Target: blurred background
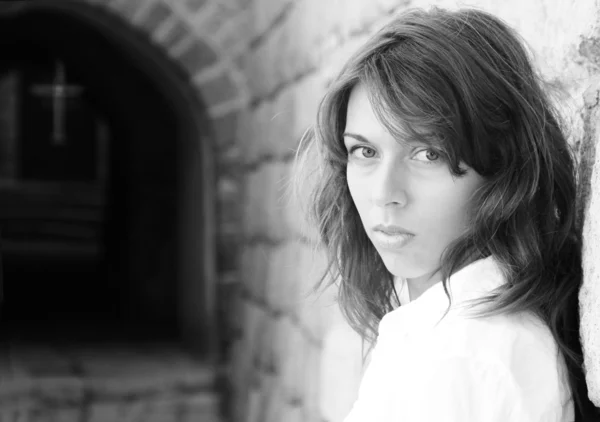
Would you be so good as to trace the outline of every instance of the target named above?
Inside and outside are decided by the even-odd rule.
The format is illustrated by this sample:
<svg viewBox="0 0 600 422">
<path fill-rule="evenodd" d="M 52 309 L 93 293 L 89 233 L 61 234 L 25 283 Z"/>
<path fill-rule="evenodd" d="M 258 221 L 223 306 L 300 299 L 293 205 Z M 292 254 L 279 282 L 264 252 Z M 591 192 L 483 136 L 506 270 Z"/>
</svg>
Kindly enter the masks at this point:
<svg viewBox="0 0 600 422">
<path fill-rule="evenodd" d="M 523 34 L 571 129 L 570 141 L 579 153 L 581 182 L 580 206 L 585 238 L 586 304 L 600 302 L 600 272 L 593 263 L 600 259 L 600 155 L 596 158 L 600 79 L 600 4 L 594 0 L 475 0 L 468 2 L 421 0 L 25 0 L 0 2 L 0 223 L 3 269 L 0 333 L 0 420 L 12 421 L 341 422 L 355 399 L 363 368 L 363 346 L 341 317 L 332 288 L 317 295 L 310 290 L 326 268 L 323 253 L 313 246 L 316 233 L 302 221 L 302 201 L 287 195 L 295 149 L 304 131 L 313 123 L 320 98 L 349 55 L 396 13 L 408 7 L 478 7 L 498 15 Z M 591 357 L 588 369 L 590 392 L 600 403 L 600 369 Z M 587 357 L 600 353 L 600 333 L 585 326 Z M 600 317 L 589 305 L 588 320 L 599 321 Z"/>
</svg>

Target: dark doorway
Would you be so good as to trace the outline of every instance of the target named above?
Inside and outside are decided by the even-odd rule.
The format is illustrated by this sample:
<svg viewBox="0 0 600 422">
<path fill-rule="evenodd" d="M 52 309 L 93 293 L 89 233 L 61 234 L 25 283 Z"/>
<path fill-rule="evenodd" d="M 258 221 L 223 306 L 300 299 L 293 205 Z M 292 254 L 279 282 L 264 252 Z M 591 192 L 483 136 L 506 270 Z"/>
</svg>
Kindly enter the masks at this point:
<svg viewBox="0 0 600 422">
<path fill-rule="evenodd" d="M 0 224 L 3 240 L 4 281 L 3 330 L 13 336 L 64 337 L 70 340 L 121 336 L 129 340 L 136 338 L 180 338 L 182 327 L 180 302 L 183 297 L 180 260 L 183 230 L 178 206 L 195 200 L 181 198 L 183 168 L 193 161 L 181 146 L 185 134 L 172 101 L 156 83 L 145 63 L 137 62 L 128 50 L 83 21 L 51 8 L 39 7 L 17 13 L 0 14 L 0 111 L 5 117 L 0 124 L 0 147 L 4 155 L 0 160 Z"/>
</svg>

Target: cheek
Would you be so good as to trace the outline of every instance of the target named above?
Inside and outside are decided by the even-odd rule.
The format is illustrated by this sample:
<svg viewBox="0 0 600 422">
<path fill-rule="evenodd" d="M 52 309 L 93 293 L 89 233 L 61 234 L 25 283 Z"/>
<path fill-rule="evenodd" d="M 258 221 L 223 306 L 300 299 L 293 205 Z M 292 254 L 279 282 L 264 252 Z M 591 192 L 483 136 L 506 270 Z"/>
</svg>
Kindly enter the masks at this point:
<svg viewBox="0 0 600 422">
<path fill-rule="evenodd" d="M 426 228 L 431 236 L 443 241 L 443 243 L 449 243 L 463 233 L 468 226 L 472 209 L 471 197 L 476 187 L 469 184 L 463 184 L 459 183 L 439 189 L 422 192 L 423 198 L 420 216 L 422 227 Z"/>
<path fill-rule="evenodd" d="M 362 219 L 363 213 L 367 205 L 367 190 L 365 185 L 364 180 L 354 174 L 354 172 L 348 171 L 347 174 L 347 186 L 353 201 Z"/>
</svg>

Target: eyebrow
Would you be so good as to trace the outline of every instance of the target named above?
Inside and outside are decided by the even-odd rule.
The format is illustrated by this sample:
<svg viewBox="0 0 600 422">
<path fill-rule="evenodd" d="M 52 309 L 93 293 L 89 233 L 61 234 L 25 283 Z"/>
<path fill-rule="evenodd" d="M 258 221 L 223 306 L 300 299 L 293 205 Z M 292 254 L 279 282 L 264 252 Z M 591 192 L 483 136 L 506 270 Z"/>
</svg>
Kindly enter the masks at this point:
<svg viewBox="0 0 600 422">
<path fill-rule="evenodd" d="M 344 139 L 345 137 L 349 137 L 352 138 L 358 141 L 363 143 L 367 143 L 371 144 L 371 143 L 368 139 L 361 135 L 357 134 L 349 133 L 350 132 L 345 132 L 343 135 Z"/>
</svg>

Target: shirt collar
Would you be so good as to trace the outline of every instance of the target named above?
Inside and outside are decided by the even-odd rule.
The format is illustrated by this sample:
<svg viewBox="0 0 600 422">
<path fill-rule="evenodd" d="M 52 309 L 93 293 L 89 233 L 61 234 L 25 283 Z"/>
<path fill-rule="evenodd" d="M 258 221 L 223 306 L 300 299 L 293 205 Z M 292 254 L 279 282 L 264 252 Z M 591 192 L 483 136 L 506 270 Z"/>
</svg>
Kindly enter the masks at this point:
<svg viewBox="0 0 600 422">
<path fill-rule="evenodd" d="M 491 294 L 496 289 L 505 284 L 506 280 L 499 265 L 493 256 L 474 261 L 458 271 L 448 278 L 447 283 L 448 291 L 452 300 L 451 310 L 461 308 L 467 305 L 466 301 L 480 299 Z M 397 283 L 396 288 L 401 306 L 386 315 L 383 319 L 400 319 L 408 324 L 413 329 L 421 328 L 425 325 L 436 324 L 448 308 L 449 302 L 441 282 L 435 284 L 413 301 L 409 301 L 408 287 L 405 280 L 401 279 Z M 380 332 L 382 327 L 380 323 Z"/>
<path fill-rule="evenodd" d="M 491 256 L 472 262 L 455 273 L 448 279 L 447 286 L 453 302 L 462 302 L 466 300 L 481 298 L 505 283 L 505 278 L 495 258 Z M 412 307 L 425 306 L 436 296 L 442 295 L 446 298 L 445 293 L 441 282 L 436 283 L 422 294 L 416 300 L 410 301 L 408 287 L 405 279 L 399 279 L 396 287 L 401 307 L 414 306 Z"/>
</svg>

